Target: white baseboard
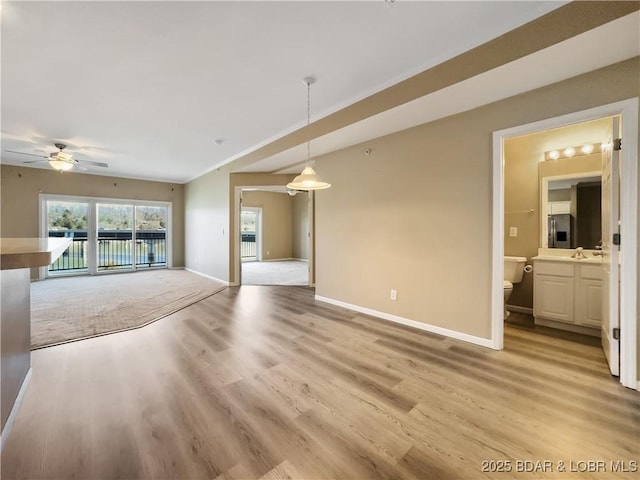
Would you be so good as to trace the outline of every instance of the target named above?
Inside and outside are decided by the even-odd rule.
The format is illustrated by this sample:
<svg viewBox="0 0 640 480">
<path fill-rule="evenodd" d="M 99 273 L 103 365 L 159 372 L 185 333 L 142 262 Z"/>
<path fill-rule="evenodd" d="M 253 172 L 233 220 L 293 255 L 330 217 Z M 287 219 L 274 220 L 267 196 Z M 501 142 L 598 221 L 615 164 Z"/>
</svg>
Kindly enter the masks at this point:
<svg viewBox="0 0 640 480">
<path fill-rule="evenodd" d="M 322 296 L 316 295 L 315 299 L 320 301 L 338 306 L 379 318 L 407 326 L 437 334 L 447 337 L 456 339 L 489 348 L 493 348 L 493 343 L 491 339 L 487 339 L 440 327 L 413 320 L 360 306 L 351 304 Z"/>
<path fill-rule="evenodd" d="M 22 403 L 25 394 L 31 379 L 32 373 L 32 367 L 30 367 L 23 381 L 20 389 L 16 398 L 13 406 L 2 431 L 0 441 L 0 452 L 2 451 L 8 438 L 19 409 Z"/>
<path fill-rule="evenodd" d="M 533 308 L 519 306 L 511 305 L 506 305 L 506 309 L 509 311 L 513 312 L 529 314 L 529 315 L 533 315 Z"/>
<path fill-rule="evenodd" d="M 186 267 L 184 267 L 184 270 L 188 271 L 197 275 L 213 280 L 220 282 L 228 286 L 230 285 L 228 281 L 217 278 L 203 273 Z"/>
<path fill-rule="evenodd" d="M 291 257 L 288 257 L 284 258 L 273 258 L 258 260 L 250 260 L 246 261 L 246 263 L 255 262 L 272 262 L 291 261 L 295 261 L 308 262 L 308 259 L 297 258 Z"/>
</svg>

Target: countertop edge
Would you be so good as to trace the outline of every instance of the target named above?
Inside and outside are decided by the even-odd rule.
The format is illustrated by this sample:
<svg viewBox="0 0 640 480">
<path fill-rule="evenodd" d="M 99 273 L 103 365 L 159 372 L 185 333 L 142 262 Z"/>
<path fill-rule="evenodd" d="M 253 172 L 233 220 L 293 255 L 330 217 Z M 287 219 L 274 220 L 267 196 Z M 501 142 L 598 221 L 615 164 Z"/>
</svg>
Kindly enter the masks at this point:
<svg viewBox="0 0 640 480">
<path fill-rule="evenodd" d="M 0 270 L 9 270 L 47 266 L 54 262 L 68 247 L 72 243 L 72 238 L 55 238 L 53 239 L 48 239 L 47 244 L 50 248 L 31 249 L 33 251 L 2 252 L 0 256 Z M 35 240 L 33 239 L 24 239 L 27 240 Z"/>
<path fill-rule="evenodd" d="M 538 256 L 531 257 L 531 261 L 536 261 L 534 260 L 550 262 L 569 263 L 600 265 L 602 264 L 602 257 L 589 257 L 582 259 L 578 259 L 569 257 L 553 256 L 538 255 Z"/>
</svg>

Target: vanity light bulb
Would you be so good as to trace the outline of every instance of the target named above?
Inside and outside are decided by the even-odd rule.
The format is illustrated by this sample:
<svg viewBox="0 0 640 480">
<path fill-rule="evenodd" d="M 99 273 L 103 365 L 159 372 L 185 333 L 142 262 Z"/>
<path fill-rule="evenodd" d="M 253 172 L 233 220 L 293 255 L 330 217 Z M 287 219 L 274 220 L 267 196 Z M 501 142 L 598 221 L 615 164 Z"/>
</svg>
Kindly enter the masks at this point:
<svg viewBox="0 0 640 480">
<path fill-rule="evenodd" d="M 553 150 L 548 153 L 549 158 L 556 160 L 557 159 L 560 157 L 560 154 L 557 150 Z"/>
<path fill-rule="evenodd" d="M 583 154 L 591 154 L 594 150 L 594 146 L 591 144 L 587 144 L 582 147 L 581 150 Z"/>
<path fill-rule="evenodd" d="M 564 150 L 564 152 L 565 156 L 570 157 L 571 157 L 575 154 L 575 150 L 573 147 L 569 147 Z"/>
</svg>

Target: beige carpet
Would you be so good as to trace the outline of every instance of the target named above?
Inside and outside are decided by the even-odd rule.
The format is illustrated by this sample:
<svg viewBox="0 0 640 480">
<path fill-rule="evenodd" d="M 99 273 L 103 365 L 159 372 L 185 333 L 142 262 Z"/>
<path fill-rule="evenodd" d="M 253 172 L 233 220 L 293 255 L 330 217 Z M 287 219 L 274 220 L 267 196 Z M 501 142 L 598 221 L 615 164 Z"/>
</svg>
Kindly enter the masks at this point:
<svg viewBox="0 0 640 480">
<path fill-rule="evenodd" d="M 91 276 L 84 276 L 48 279 L 31 284 L 31 344 L 34 349 L 66 342 L 140 327 L 183 308 L 224 289 L 226 284 L 182 270 L 154 270 L 141 272 Z"/>
<path fill-rule="evenodd" d="M 254 261 L 244 262 L 241 264 L 242 272 L 242 285 L 308 285 L 308 279 L 309 275 L 308 270 L 308 262 L 295 261 L 270 261 L 262 262 Z"/>
</svg>

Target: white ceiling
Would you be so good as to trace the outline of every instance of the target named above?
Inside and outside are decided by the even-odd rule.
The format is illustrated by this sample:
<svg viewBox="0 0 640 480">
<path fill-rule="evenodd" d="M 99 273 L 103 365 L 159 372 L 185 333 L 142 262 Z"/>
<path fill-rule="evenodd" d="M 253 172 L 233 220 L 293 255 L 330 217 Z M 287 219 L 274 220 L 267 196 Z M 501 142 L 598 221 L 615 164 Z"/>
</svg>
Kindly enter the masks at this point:
<svg viewBox="0 0 640 480">
<path fill-rule="evenodd" d="M 110 169 L 91 173 L 179 182 L 184 182 L 303 126 L 306 120 L 306 88 L 301 79 L 310 74 L 318 79 L 312 90 L 312 122 L 544 14 L 566 2 L 375 2 L 2 2 L 2 148 L 27 152 L 52 151 L 54 141 L 64 141 L 77 158 L 109 162 Z M 361 141 L 367 123 L 342 132 L 329 143 L 333 149 Z M 293 163 L 289 157 L 249 168 L 271 171 Z M 2 163 L 20 164 L 29 157 L 2 152 Z M 412 112 L 399 109 L 392 113 L 410 126 Z"/>
<path fill-rule="evenodd" d="M 53 151 L 53 141 L 64 141 L 77 158 L 109 162 L 109 170 L 92 169 L 91 173 L 179 182 L 188 181 L 303 126 L 306 119 L 306 88 L 301 78 L 312 74 L 319 80 L 312 88 L 312 121 L 383 89 L 554 9 L 565 2 L 204 2 L 68 2 L 9 3 L 2 3 L 2 149 L 39 153 Z M 640 54 L 640 13 L 634 13 L 549 48 L 313 140 L 312 155 L 317 156 L 577 75 Z M 297 172 L 307 152 L 303 144 L 235 171 Z M 31 158 L 2 151 L 2 163 L 18 165 Z"/>
<path fill-rule="evenodd" d="M 311 155 L 315 157 L 447 116 L 474 108 L 556 82 L 640 55 L 640 12 L 636 12 L 560 43 L 489 71 L 363 120 L 313 140 L 311 144 Z M 303 144 L 254 163 L 239 170 L 243 172 L 271 171 L 275 173 L 297 173 L 305 162 L 307 147 Z"/>
</svg>

